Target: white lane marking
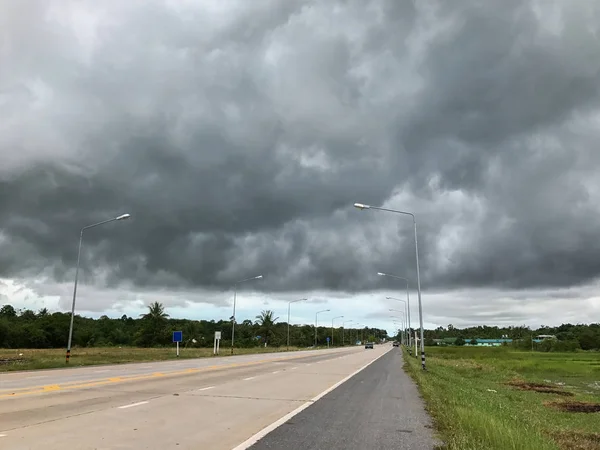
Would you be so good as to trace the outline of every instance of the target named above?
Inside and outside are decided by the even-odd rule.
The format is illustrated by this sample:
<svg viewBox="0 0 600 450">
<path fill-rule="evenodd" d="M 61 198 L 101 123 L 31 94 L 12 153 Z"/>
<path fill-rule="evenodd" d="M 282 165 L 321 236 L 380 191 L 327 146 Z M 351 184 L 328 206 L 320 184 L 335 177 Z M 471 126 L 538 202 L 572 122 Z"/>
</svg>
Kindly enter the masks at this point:
<svg viewBox="0 0 600 450">
<path fill-rule="evenodd" d="M 139 402 L 122 406 L 118 407 L 120 409 L 124 409 L 138 406 L 143 405 L 149 403 L 148 401 L 141 401 L 143 402 Z"/>
<path fill-rule="evenodd" d="M 6 435 L 4 434 L 0 434 L 0 437 L 6 437 Z"/>
<path fill-rule="evenodd" d="M 210 386 L 208 387 L 203 388 L 197 390 L 202 391 L 213 389 L 216 386 Z"/>
<path fill-rule="evenodd" d="M 307 363 L 309 364 L 306 364 L 306 366 L 311 366 L 311 363 Z"/>
<path fill-rule="evenodd" d="M 297 369 L 297 367 L 293 367 L 289 370 L 293 370 Z"/>
<path fill-rule="evenodd" d="M 281 372 L 279 371 L 276 371 L 272 372 L 272 374 L 276 374 Z"/>
<path fill-rule="evenodd" d="M 103 370 L 97 370 L 93 372 L 95 373 L 103 373 L 111 371 L 107 369 Z"/>
<path fill-rule="evenodd" d="M 253 376 L 253 377 L 244 378 L 243 381 L 246 381 L 251 380 L 255 378 L 257 378 Z"/>
<path fill-rule="evenodd" d="M 266 427 L 245 441 L 231 450 L 246 450 L 268 434 L 279 427 L 311 405 L 347 381 L 351 378 L 365 369 L 387 353 L 389 349 L 371 361 L 332 386 L 319 394 L 315 397 L 273 423 Z"/>
<path fill-rule="evenodd" d="M 28 379 L 37 379 L 46 378 L 49 376 L 47 375 L 38 375 L 40 376 L 35 376 L 25 377 Z"/>
</svg>

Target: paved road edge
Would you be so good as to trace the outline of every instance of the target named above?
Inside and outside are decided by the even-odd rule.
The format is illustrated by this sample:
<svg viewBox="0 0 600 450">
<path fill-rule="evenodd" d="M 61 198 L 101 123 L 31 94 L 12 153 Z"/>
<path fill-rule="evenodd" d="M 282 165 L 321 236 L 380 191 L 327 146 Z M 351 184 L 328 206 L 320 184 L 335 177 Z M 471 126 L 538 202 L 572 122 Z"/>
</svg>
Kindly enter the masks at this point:
<svg viewBox="0 0 600 450">
<path fill-rule="evenodd" d="M 313 398 L 271 424 L 261 430 L 231 450 L 246 450 L 268 434 L 276 429 L 323 397 L 362 371 L 392 350 L 393 347 L 390 348 L 371 361 L 336 383 Z"/>
</svg>

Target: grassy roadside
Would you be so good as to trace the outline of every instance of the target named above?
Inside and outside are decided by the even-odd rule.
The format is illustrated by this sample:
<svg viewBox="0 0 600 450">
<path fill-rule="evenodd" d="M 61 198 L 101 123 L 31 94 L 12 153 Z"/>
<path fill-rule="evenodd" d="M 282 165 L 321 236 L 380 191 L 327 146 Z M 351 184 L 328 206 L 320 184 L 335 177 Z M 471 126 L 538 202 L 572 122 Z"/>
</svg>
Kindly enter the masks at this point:
<svg viewBox="0 0 600 450">
<path fill-rule="evenodd" d="M 0 373 L 9 371 L 75 367 L 109 364 L 119 364 L 135 362 L 146 362 L 172 360 L 177 359 L 175 348 L 101 347 L 103 348 L 80 348 L 72 350 L 70 364 L 65 366 L 65 349 L 25 349 L 21 350 L 7 349 L 0 349 Z M 213 348 L 180 348 L 180 359 L 213 357 Z M 259 348 L 235 348 L 235 355 L 269 353 L 286 352 L 286 347 L 274 348 L 257 347 Z M 221 348 L 220 356 L 230 356 L 230 348 Z M 311 348 L 290 347 L 290 351 L 311 350 Z"/>
<path fill-rule="evenodd" d="M 560 450 L 600 450 L 600 412 L 572 412 L 560 410 L 564 408 L 595 410 L 587 404 L 600 406 L 600 353 L 539 353 L 517 352 L 502 348 L 426 348 L 427 372 L 420 369 L 420 360 L 406 354 L 405 369 L 417 382 L 438 430 L 447 450 Z"/>
</svg>

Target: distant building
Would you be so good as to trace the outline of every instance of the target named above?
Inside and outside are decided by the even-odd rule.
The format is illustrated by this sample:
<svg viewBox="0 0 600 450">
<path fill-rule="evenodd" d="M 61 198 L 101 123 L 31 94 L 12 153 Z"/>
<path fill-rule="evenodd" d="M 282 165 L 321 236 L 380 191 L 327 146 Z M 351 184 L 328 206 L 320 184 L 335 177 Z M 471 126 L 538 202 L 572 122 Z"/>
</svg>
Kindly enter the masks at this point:
<svg viewBox="0 0 600 450">
<path fill-rule="evenodd" d="M 464 346 L 476 346 L 495 347 L 500 346 L 506 343 L 507 345 L 512 343 L 513 339 L 508 338 L 492 339 L 474 339 L 476 342 L 476 344 L 471 344 L 472 339 L 466 338 Z M 433 339 L 437 346 L 454 345 L 457 338 L 444 338 L 442 339 Z M 538 338 L 532 340 L 538 343 L 543 340 L 542 336 L 538 336 Z"/>
<path fill-rule="evenodd" d="M 500 346 L 504 344 L 504 343 L 509 344 L 513 342 L 513 339 L 507 338 L 503 338 L 499 339 L 474 339 L 478 342 L 476 346 Z M 464 345 L 468 345 L 472 346 L 474 345 L 470 344 L 470 340 L 466 340 L 466 344 Z M 538 343 L 541 342 L 541 339 L 533 339 L 533 341 Z"/>
<path fill-rule="evenodd" d="M 476 346 L 499 346 L 503 345 L 504 343 L 508 344 L 512 343 L 513 340 L 508 338 L 503 338 L 499 339 L 475 339 L 476 343 L 477 342 Z M 471 340 L 466 340 L 466 344 L 464 344 L 470 346 L 474 346 L 476 345 L 471 344 Z"/>
</svg>

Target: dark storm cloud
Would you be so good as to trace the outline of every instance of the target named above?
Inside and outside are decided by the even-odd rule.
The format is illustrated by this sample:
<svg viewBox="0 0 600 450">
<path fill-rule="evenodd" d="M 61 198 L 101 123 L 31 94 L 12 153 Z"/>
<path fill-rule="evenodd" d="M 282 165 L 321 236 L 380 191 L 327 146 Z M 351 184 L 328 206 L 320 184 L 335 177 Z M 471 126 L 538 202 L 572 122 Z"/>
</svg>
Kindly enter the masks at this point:
<svg viewBox="0 0 600 450">
<path fill-rule="evenodd" d="M 59 281 L 72 279 L 79 228 L 128 211 L 134 219 L 87 231 L 82 262 L 85 280 L 115 286 L 128 281 L 140 286 L 224 288 L 239 280 L 262 272 L 266 278 L 252 288 L 268 291 L 338 289 L 353 291 L 391 287 L 375 273 L 380 270 L 415 279 L 411 219 L 350 209 L 356 201 L 409 209 L 418 215 L 423 287 L 496 286 L 507 287 L 570 286 L 596 278 L 600 270 L 599 153 L 595 148 L 599 123 L 600 49 L 596 37 L 600 7 L 594 1 L 537 6 L 535 2 L 379 2 L 256 1 L 232 4 L 175 2 L 13 2 L 0 5 L 4 38 L 0 51 L 0 105 L 6 117 L 0 127 L 0 277 L 47 277 Z"/>
</svg>

